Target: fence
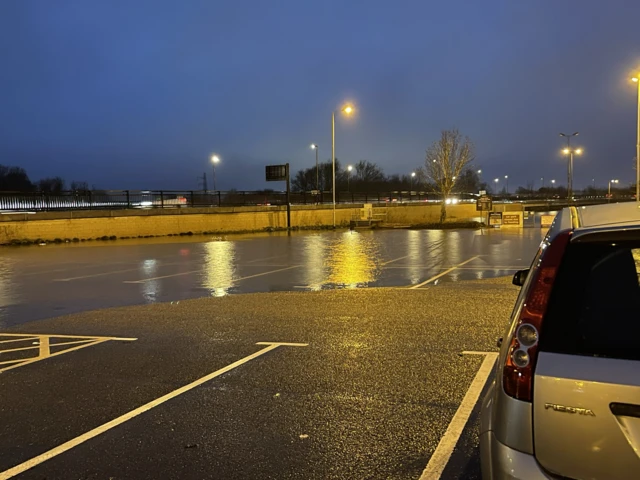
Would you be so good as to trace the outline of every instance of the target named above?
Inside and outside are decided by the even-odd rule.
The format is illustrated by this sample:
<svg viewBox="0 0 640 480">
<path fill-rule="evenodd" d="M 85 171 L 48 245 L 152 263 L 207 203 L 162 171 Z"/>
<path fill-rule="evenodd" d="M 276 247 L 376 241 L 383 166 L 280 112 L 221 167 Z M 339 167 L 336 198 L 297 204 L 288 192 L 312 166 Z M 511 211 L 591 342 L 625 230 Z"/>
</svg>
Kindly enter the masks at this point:
<svg viewBox="0 0 640 480">
<path fill-rule="evenodd" d="M 0 192 L 0 212 L 22 211 L 91 210 L 146 208 L 216 207 L 286 205 L 286 192 L 264 191 L 149 191 L 119 190 L 117 191 L 94 191 L 49 193 L 37 192 Z M 439 202 L 440 196 L 434 193 L 403 191 L 405 192 L 336 192 L 336 202 L 361 204 L 366 203 L 380 204 L 414 202 Z M 332 204 L 332 192 L 322 192 L 316 195 L 309 192 L 291 193 L 291 204 L 298 205 Z M 464 200 L 473 200 L 472 195 L 467 195 Z M 466 195 L 456 195 L 460 199 Z"/>
</svg>

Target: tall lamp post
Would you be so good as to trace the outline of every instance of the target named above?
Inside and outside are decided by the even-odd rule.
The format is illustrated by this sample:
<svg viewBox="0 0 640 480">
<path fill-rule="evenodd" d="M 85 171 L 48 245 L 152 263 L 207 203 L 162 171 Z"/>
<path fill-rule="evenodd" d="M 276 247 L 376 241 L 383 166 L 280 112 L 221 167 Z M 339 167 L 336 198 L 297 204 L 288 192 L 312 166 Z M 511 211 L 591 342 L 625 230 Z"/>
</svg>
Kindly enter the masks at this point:
<svg viewBox="0 0 640 480">
<path fill-rule="evenodd" d="M 566 148 L 562 150 L 564 154 L 569 156 L 568 173 L 568 200 L 571 201 L 573 193 L 573 168 L 574 154 L 578 155 L 582 154 L 582 149 L 579 148 L 577 149 Z"/>
<path fill-rule="evenodd" d="M 568 187 L 568 199 L 571 200 L 572 196 L 572 189 L 573 167 L 573 154 L 570 154 L 569 159 L 567 171 Z M 563 153 L 568 154 L 571 152 L 571 138 L 579 135 L 579 132 L 575 132 L 571 134 L 560 133 L 559 136 L 567 138 L 567 148 L 563 150 Z"/>
<path fill-rule="evenodd" d="M 637 111 L 637 131 L 636 154 L 636 202 L 640 202 L 640 84 L 639 77 L 633 77 L 632 80 L 638 84 Z"/>
<path fill-rule="evenodd" d="M 333 225 L 335 229 L 336 223 L 336 174 L 335 159 L 336 161 L 335 152 L 335 116 L 336 112 L 335 109 L 332 113 L 332 183 L 333 217 Z M 347 115 L 353 114 L 354 108 L 350 105 L 345 105 L 339 110 Z"/>
<path fill-rule="evenodd" d="M 213 173 L 213 190 L 215 193 L 216 189 L 216 177 L 215 168 L 216 164 L 220 162 L 220 157 L 217 155 L 212 155 L 211 158 Z"/>
<path fill-rule="evenodd" d="M 506 185 L 505 189 L 506 187 L 506 194 L 509 195 L 508 179 L 508 175 L 505 175 L 504 177 L 505 179 Z"/>
<path fill-rule="evenodd" d="M 500 193 L 498 192 L 498 188 L 499 178 L 495 178 L 494 181 L 496 189 L 496 194 Z"/>
<path fill-rule="evenodd" d="M 416 172 L 411 172 L 410 177 L 410 191 L 409 195 L 411 196 L 411 193 L 413 189 L 413 180 L 415 176 L 416 178 Z"/>
<path fill-rule="evenodd" d="M 613 180 L 609 180 L 608 185 L 608 198 L 610 202 L 611 196 L 611 184 L 618 184 L 620 180 L 616 179 L 611 179 Z"/>
<path fill-rule="evenodd" d="M 316 162 L 316 190 L 319 190 L 319 172 L 318 153 L 318 145 L 316 144 L 311 144 L 310 147 L 311 149 L 315 150 Z"/>
<path fill-rule="evenodd" d="M 347 178 L 348 182 L 347 191 L 350 192 L 350 178 L 351 172 L 353 168 L 351 165 L 348 165 L 347 168 Z"/>
</svg>

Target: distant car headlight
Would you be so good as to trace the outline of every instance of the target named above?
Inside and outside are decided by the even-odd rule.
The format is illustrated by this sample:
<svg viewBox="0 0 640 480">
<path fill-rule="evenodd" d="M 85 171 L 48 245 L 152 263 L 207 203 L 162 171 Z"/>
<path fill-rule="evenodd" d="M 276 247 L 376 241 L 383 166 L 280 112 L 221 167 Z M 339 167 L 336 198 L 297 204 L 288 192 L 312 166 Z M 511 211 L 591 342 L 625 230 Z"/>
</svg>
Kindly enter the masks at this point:
<svg viewBox="0 0 640 480">
<path fill-rule="evenodd" d="M 452 202 L 452 200 L 450 199 L 446 199 L 445 202 L 445 204 L 451 204 Z"/>
<path fill-rule="evenodd" d="M 458 199 L 455 198 L 451 200 L 452 205 L 453 204 L 457 204 L 458 203 Z"/>
</svg>

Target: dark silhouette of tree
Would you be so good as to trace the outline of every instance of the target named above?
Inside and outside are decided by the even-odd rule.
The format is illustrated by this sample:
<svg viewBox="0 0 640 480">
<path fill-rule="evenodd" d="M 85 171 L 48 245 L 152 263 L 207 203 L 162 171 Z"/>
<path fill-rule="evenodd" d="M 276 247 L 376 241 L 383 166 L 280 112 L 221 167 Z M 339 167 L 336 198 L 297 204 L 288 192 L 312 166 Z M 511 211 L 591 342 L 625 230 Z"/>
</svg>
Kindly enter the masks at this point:
<svg viewBox="0 0 640 480">
<path fill-rule="evenodd" d="M 34 187 L 25 170 L 19 167 L 12 167 L 0 165 L 0 191 L 12 191 L 21 192 L 32 191 Z"/>
<path fill-rule="evenodd" d="M 479 177 L 476 171 L 470 168 L 465 168 L 458 178 L 457 176 L 454 187 L 455 192 L 464 193 L 477 193 L 481 188 Z"/>
<path fill-rule="evenodd" d="M 38 185 L 39 191 L 46 193 L 59 193 L 65 190 L 65 181 L 60 177 L 50 177 L 39 180 Z"/>
<path fill-rule="evenodd" d="M 90 193 L 90 189 L 88 183 L 83 181 L 72 181 L 70 186 L 70 190 L 77 194 L 86 194 Z"/>
</svg>

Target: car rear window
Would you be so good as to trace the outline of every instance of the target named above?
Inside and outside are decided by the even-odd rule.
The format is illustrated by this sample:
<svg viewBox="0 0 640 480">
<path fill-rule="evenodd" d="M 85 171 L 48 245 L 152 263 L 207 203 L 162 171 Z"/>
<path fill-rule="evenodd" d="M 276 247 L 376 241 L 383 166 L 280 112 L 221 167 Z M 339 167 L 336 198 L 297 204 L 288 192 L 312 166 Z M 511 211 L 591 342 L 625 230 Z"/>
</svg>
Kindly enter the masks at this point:
<svg viewBox="0 0 640 480">
<path fill-rule="evenodd" d="M 610 239 L 602 242 L 569 243 L 556 279 L 540 334 L 540 350 L 549 352 L 623 359 L 640 360 L 640 240 L 616 242 Z"/>
</svg>

